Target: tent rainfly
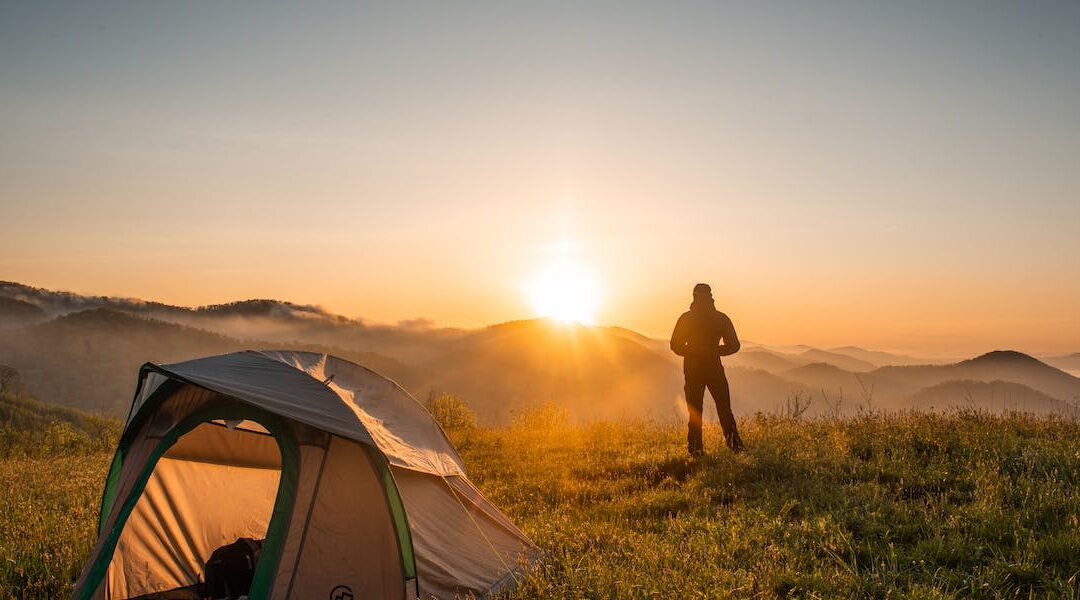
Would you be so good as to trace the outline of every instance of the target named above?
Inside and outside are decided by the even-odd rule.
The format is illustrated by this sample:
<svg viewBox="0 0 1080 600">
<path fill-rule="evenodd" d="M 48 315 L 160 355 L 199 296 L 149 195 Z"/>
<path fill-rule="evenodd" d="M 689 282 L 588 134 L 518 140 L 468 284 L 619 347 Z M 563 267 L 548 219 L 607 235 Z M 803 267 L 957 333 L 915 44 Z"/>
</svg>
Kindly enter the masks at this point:
<svg viewBox="0 0 1080 600">
<path fill-rule="evenodd" d="M 74 589 L 72 599 L 198 599 L 209 597 L 204 583 L 207 560 L 215 551 L 244 537 L 262 541 L 246 595 L 252 599 L 326 599 L 330 600 L 483 597 L 508 589 L 540 555 L 538 548 L 470 483 L 458 452 L 428 412 L 397 384 L 363 367 L 329 355 L 289 351 L 246 351 L 167 365 L 146 364 L 141 369 L 135 398 L 105 485 L 97 541 Z"/>
</svg>

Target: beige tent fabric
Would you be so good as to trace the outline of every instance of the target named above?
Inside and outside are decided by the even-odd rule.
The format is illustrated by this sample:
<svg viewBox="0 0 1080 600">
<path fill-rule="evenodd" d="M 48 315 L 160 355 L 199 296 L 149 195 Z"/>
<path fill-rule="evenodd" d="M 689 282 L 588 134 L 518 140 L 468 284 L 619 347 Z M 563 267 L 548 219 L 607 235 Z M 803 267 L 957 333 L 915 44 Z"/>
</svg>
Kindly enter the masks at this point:
<svg viewBox="0 0 1080 600">
<path fill-rule="evenodd" d="M 382 599 L 405 598 L 405 585 L 397 536 L 379 476 L 372 464 L 366 450 L 357 443 L 335 437 L 331 442 L 305 532 L 300 533 L 304 538 L 288 598 L 299 600 L 305 598 L 329 598 L 336 587 L 347 586 L 357 598 L 377 598 Z"/>
<path fill-rule="evenodd" d="M 173 459 L 222 464 L 243 467 L 274 469 L 281 469 L 281 456 L 276 440 L 270 435 L 239 428 L 231 430 L 224 426 L 213 423 L 204 423 L 181 437 L 166 453 L 165 457 Z"/>
<path fill-rule="evenodd" d="M 158 463 L 124 528 L 109 568 L 108 577 L 111 598 L 125 598 L 192 585 L 202 580 L 205 562 L 214 550 L 241 537 L 264 539 L 272 511 L 280 477 L 280 469 L 241 467 L 163 457 Z"/>
<path fill-rule="evenodd" d="M 123 499 L 130 495 L 142 469 L 165 433 L 176 425 L 186 415 L 196 410 L 216 396 L 213 392 L 193 386 L 183 386 L 163 403 L 150 421 L 137 434 L 130 447 L 116 485 L 116 498 L 122 500 L 114 502 L 106 519 L 102 532 L 107 532 L 113 528 L 119 515 Z M 94 557 L 100 554 L 106 536 L 100 536 L 89 556 Z M 90 568 L 85 568 L 75 586 L 75 590 L 82 589 Z M 105 598 L 106 579 L 96 593 L 96 598 Z"/>
<path fill-rule="evenodd" d="M 539 550 L 504 515 L 482 496 L 464 478 L 435 476 L 395 467 L 394 473 L 408 516 L 417 562 L 421 598 L 453 599 L 458 596 L 482 597 L 493 591 L 513 572 L 519 572 L 525 565 L 539 558 Z"/>
<path fill-rule="evenodd" d="M 304 372 L 258 352 L 245 351 L 155 367 L 177 378 L 197 385 L 324 431 L 364 443 L 373 444 L 370 436 L 351 409 L 321 381 Z"/>
<path fill-rule="evenodd" d="M 271 600 L 283 600 L 287 597 L 290 582 L 293 576 L 304 537 L 305 528 L 318 487 L 318 481 L 326 452 L 323 447 L 305 444 L 300 446 L 298 483 L 287 535 L 282 549 L 277 572 L 274 578 L 270 596 Z M 329 438 L 324 443 L 329 446 Z"/>
<path fill-rule="evenodd" d="M 263 351 L 261 354 L 304 371 L 319 381 L 326 381 L 328 385 L 356 415 L 378 447 L 387 457 L 392 465 L 442 475 L 464 475 L 464 466 L 461 457 L 426 409 L 396 383 L 370 370 L 355 364 L 326 354 L 286 351 Z"/>
</svg>

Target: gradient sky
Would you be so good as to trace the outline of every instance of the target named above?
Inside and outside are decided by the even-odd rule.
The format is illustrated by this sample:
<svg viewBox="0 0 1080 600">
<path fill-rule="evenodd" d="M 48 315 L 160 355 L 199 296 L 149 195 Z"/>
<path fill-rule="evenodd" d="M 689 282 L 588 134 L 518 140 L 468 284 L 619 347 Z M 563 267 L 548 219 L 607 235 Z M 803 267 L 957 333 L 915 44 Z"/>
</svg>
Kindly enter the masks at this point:
<svg viewBox="0 0 1080 600">
<path fill-rule="evenodd" d="M 425 316 L 441 324 L 473 326 L 532 315 L 521 287 L 560 252 L 595 273 L 603 294 L 598 320 L 664 336 L 687 304 L 692 283 L 707 280 L 745 338 L 770 343 L 847 344 L 955 355 L 1006 347 L 1038 352 L 1080 351 L 1080 2 L 703 3 L 462 3 L 70 2 L 0 3 L 0 279 L 93 294 L 133 296 L 192 306 L 258 296 L 287 299 L 382 323 Z"/>
</svg>

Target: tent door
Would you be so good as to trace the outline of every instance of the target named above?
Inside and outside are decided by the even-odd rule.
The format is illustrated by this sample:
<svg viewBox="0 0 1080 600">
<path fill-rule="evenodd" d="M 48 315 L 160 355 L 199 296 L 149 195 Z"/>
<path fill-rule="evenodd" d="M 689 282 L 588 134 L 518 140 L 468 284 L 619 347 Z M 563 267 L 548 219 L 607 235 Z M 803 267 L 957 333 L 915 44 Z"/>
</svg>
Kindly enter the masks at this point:
<svg viewBox="0 0 1080 600">
<path fill-rule="evenodd" d="M 290 428 L 276 416 L 243 404 L 228 401 L 194 412 L 162 437 L 151 458 L 143 465 L 129 465 L 139 470 L 137 484 L 117 508 L 119 514 L 95 558 L 90 576 L 77 597 L 90 598 L 102 588 L 107 599 L 152 598 L 202 598 L 205 562 L 213 551 L 242 537 L 265 539 L 248 595 L 253 599 L 265 597 L 275 572 L 295 494 L 298 450 Z"/>
</svg>

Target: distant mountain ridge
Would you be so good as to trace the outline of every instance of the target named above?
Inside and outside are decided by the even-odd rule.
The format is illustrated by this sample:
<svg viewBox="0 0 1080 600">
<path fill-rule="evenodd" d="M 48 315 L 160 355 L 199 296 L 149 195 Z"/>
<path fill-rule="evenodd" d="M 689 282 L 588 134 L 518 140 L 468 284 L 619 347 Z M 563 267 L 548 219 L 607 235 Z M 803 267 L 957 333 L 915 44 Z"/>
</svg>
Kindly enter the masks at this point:
<svg viewBox="0 0 1080 600">
<path fill-rule="evenodd" d="M 868 350 L 852 346 L 843 347 L 826 350 L 800 346 L 796 347 L 787 347 L 787 351 L 774 347 L 761 344 L 752 343 L 744 345 L 743 350 L 739 353 L 725 359 L 725 364 L 742 367 L 761 368 L 777 373 L 800 366 L 816 363 L 825 363 L 840 367 L 853 372 L 867 372 L 883 366 L 899 366 L 945 364 L 939 360 L 913 357 L 885 352 Z"/>
<path fill-rule="evenodd" d="M 34 306 L 39 313 L 48 316 L 59 316 L 96 308 L 106 308 L 130 313 L 150 315 L 165 320 L 170 317 L 203 315 L 222 316 L 294 318 L 319 318 L 337 322 L 352 322 L 346 317 L 331 313 L 318 306 L 297 304 L 292 302 L 270 299 L 253 299 L 207 305 L 191 308 L 132 298 L 108 296 L 87 296 L 69 292 L 48 290 L 0 280 L 0 302 L 16 302 L 23 306 Z M 0 315 L 4 314 L 6 308 L 0 303 Z"/>
<path fill-rule="evenodd" d="M 265 317 L 270 316 L 288 318 L 321 318 L 341 322 L 349 322 L 353 320 L 340 315 L 333 314 L 320 307 L 309 305 L 301 305 L 290 302 L 270 299 L 250 299 L 226 303 L 201 306 L 193 309 L 195 313 L 224 316 Z"/>
<path fill-rule="evenodd" d="M 16 327 L 45 320 L 48 316 L 40 306 L 14 297 L 0 296 L 0 330 Z"/>
<path fill-rule="evenodd" d="M 938 361 L 901 354 L 866 349 L 854 346 L 845 346 L 828 349 L 831 352 L 844 355 L 872 364 L 877 367 L 889 365 L 898 366 L 903 366 L 933 363 Z"/>
<path fill-rule="evenodd" d="M 565 403 L 571 414 L 584 419 L 614 419 L 629 413 L 657 417 L 656 410 L 669 411 L 671 402 L 681 385 L 681 379 L 673 361 L 650 345 L 617 329 L 564 324 L 538 319 L 508 322 L 483 328 L 448 343 L 443 350 L 419 366 L 417 370 L 430 374 L 429 385 L 436 389 L 446 389 L 477 402 L 479 410 L 502 420 L 510 419 L 520 409 L 552 401 Z"/>
<path fill-rule="evenodd" d="M 1055 414 L 1075 418 L 1080 417 L 1080 407 L 1057 399 L 1022 384 L 999 380 L 987 381 L 961 380 L 950 380 L 921 390 L 910 397 L 909 401 L 913 406 L 928 409 L 949 409 L 973 407 L 998 407 L 1000 411 L 1027 412 L 1039 414 Z"/>
<path fill-rule="evenodd" d="M 1044 361 L 1048 364 L 1062 370 L 1074 372 L 1072 373 L 1080 372 L 1080 352 L 1057 356 L 1046 357 Z"/>
<path fill-rule="evenodd" d="M 966 380 L 991 381 L 1004 378 L 999 375 L 1005 372 L 1009 374 L 1008 381 L 1022 384 L 1062 401 L 1080 404 L 1080 379 L 1047 364 L 1029 355 L 1017 351 L 997 350 L 952 365 L 934 366 L 885 367 L 874 372 L 903 379 L 920 387 L 937 384 L 949 380 Z"/>
<path fill-rule="evenodd" d="M 243 341 L 216 333 L 109 308 L 94 308 L 66 315 L 44 322 L 5 332 L 0 338 L 0 363 L 14 367 L 20 374 L 22 382 L 40 399 L 82 409 L 119 416 L 125 415 L 130 404 L 138 369 L 145 362 L 170 363 L 197 357 L 243 350 L 277 347 L 278 344 L 248 340 Z M 352 350 L 295 342 L 289 346 L 297 349 L 331 353 L 366 364 L 392 377 L 408 382 L 411 372 L 403 365 L 385 356 Z"/>
<path fill-rule="evenodd" d="M 42 289 L 11 282 L 0 282 L 0 298 L 10 298 L 24 304 L 36 305 L 45 313 L 42 318 L 19 324 L 27 324 L 94 308 L 104 308 L 202 329 L 242 340 L 257 340 L 286 344 L 296 341 L 328 345 L 341 345 L 363 351 L 391 354 L 422 353 L 433 340 L 440 341 L 458 336 L 463 331 L 453 328 L 427 327 L 413 323 L 401 325 L 375 325 L 329 312 L 320 307 L 270 299 L 254 299 L 189 308 L 130 298 L 91 296 Z M 0 326 L 4 320 L 3 308 L 0 304 Z"/>
<path fill-rule="evenodd" d="M 849 371 L 860 372 L 870 371 L 876 368 L 875 364 L 849 356 L 845 354 L 815 349 L 809 349 L 799 355 L 801 359 L 810 363 L 824 363 L 836 366 Z"/>
<path fill-rule="evenodd" d="M 83 296 L 0 282 L 0 363 L 15 367 L 34 394 L 49 402 L 122 416 L 127 410 L 138 366 L 147 361 L 164 363 L 238 350 L 287 347 L 335 354 L 364 364 L 396 380 L 420 398 L 443 391 L 460 395 L 487 422 L 504 422 L 544 402 L 559 402 L 576 418 L 584 420 L 634 418 L 661 420 L 684 418 L 680 361 L 669 351 L 666 340 L 651 338 L 625 328 L 565 325 L 539 319 L 514 321 L 473 330 L 431 327 L 425 324 L 372 325 L 328 312 L 319 307 L 269 299 L 256 299 L 190 308 L 132 299 Z M 740 353 L 724 358 L 736 414 L 781 410 L 794 393 L 813 402 L 807 416 L 855 412 L 872 403 L 874 409 L 893 410 L 975 406 L 987 410 L 1028 410 L 1042 414 L 1066 414 L 1080 403 L 1080 379 L 1028 355 L 1013 351 L 997 351 L 950 364 L 936 364 L 913 357 L 849 346 L 825 350 L 806 346 L 778 348 L 748 342 Z"/>
</svg>

